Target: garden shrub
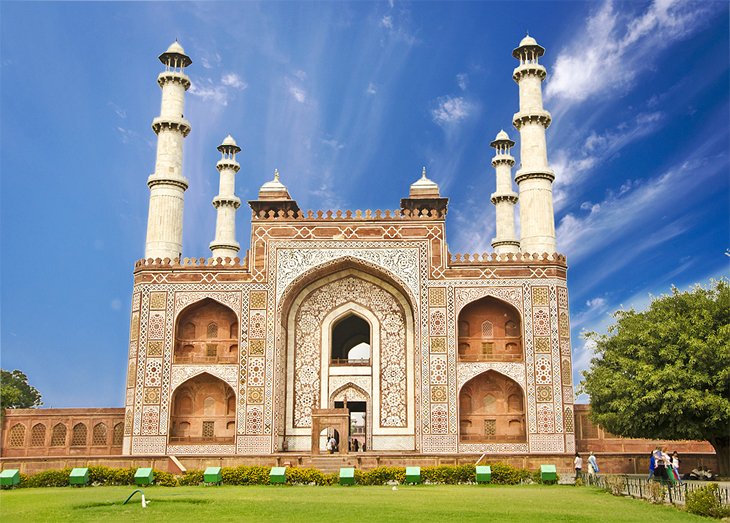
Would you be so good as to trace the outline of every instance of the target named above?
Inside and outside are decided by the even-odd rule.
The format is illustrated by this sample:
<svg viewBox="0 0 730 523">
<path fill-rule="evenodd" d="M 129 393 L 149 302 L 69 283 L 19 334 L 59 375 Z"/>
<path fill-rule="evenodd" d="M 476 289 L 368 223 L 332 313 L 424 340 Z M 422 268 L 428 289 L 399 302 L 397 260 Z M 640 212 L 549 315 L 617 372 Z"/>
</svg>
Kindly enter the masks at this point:
<svg viewBox="0 0 730 523">
<path fill-rule="evenodd" d="M 189 470 L 183 475 L 178 478 L 179 484 L 182 486 L 196 486 L 202 484 L 204 481 L 204 471 L 200 470 Z"/>
<path fill-rule="evenodd" d="M 400 484 L 405 482 L 405 467 L 392 467 L 382 466 L 368 471 L 363 471 L 359 469 L 355 469 L 355 480 L 357 484 L 364 485 L 384 485 L 390 482 L 395 482 Z"/>
<path fill-rule="evenodd" d="M 687 493 L 686 504 L 686 508 L 688 512 L 702 516 L 717 518 L 721 518 L 730 516 L 730 507 L 723 507 L 718 497 L 718 483 L 711 483 Z"/>
<path fill-rule="evenodd" d="M 312 484 L 321 486 L 326 485 L 332 485 L 338 482 L 339 475 L 336 473 L 327 474 L 315 468 L 301 468 L 293 467 L 291 468 L 287 468 L 286 475 L 286 484 L 299 485 L 299 484 L 308 485 Z"/>
<path fill-rule="evenodd" d="M 89 466 L 89 480 L 92 485 L 130 485 L 134 484 L 134 475 L 137 469 L 133 468 L 126 468 L 116 469 L 104 466 Z"/>
<path fill-rule="evenodd" d="M 69 475 L 71 471 L 71 468 L 60 469 L 48 470 L 40 472 L 28 477 L 26 486 L 31 487 L 61 487 L 69 485 Z"/>
<path fill-rule="evenodd" d="M 268 484 L 271 467 L 261 466 L 239 466 L 237 467 L 224 467 L 221 471 L 223 484 L 230 485 L 261 485 Z"/>
<path fill-rule="evenodd" d="M 656 504 L 660 504 L 664 503 L 665 498 L 666 494 L 666 489 L 661 483 L 653 481 L 647 482 L 647 495 L 650 502 Z"/>
<path fill-rule="evenodd" d="M 177 477 L 173 474 L 169 472 L 157 470 L 153 470 L 154 478 L 154 484 L 160 486 L 173 487 L 178 486 L 179 483 Z"/>
<path fill-rule="evenodd" d="M 447 465 L 422 467 L 421 474 L 422 480 L 426 483 L 451 484 L 456 484 L 471 483 L 475 482 L 475 465 L 457 465 L 453 466 Z"/>
<path fill-rule="evenodd" d="M 625 485 L 625 479 L 620 476 L 612 476 L 608 475 L 604 477 L 604 490 L 615 496 L 622 496 L 624 491 Z"/>
<path fill-rule="evenodd" d="M 491 464 L 492 482 L 493 484 L 504 485 L 516 485 L 530 478 L 530 472 L 524 469 L 519 468 L 500 462 Z"/>
</svg>

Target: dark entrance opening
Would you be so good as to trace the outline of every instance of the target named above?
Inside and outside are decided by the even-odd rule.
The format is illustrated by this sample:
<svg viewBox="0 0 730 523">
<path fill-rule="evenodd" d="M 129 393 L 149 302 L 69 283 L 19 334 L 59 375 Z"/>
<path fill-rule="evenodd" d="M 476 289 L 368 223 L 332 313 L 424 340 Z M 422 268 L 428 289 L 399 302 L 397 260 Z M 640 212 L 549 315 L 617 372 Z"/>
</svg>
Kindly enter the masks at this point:
<svg viewBox="0 0 730 523">
<path fill-rule="evenodd" d="M 331 363 L 334 365 L 369 365 L 370 361 L 370 346 L 371 342 L 370 333 L 370 326 L 368 322 L 355 314 L 351 314 L 342 319 L 335 324 L 332 331 L 332 342 Z"/>
<path fill-rule="evenodd" d="M 364 451 L 367 435 L 367 403 L 364 401 L 347 401 L 347 407 L 350 418 L 350 435 L 349 450 L 353 452 Z M 334 401 L 334 408 L 345 408 L 345 401 Z"/>
</svg>

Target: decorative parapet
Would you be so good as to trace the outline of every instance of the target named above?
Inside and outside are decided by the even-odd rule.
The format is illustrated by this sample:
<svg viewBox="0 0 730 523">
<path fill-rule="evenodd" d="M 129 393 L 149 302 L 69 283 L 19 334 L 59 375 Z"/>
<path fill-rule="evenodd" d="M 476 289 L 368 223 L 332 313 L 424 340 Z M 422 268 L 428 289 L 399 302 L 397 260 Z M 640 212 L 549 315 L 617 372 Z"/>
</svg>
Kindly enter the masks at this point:
<svg viewBox="0 0 730 523">
<path fill-rule="evenodd" d="M 564 255 L 557 253 L 547 254 L 549 253 L 504 253 L 500 254 L 494 253 L 479 253 L 469 254 L 453 253 L 448 252 L 448 266 L 478 265 L 482 265 L 486 263 L 512 263 L 517 264 L 534 263 L 555 264 L 563 266 L 567 266 L 567 261 Z"/>
<path fill-rule="evenodd" d="M 444 220 L 446 212 L 432 209 L 412 210 L 407 209 L 385 210 L 361 210 L 338 210 L 334 211 L 330 210 L 325 211 L 321 210 L 296 211 L 292 210 L 287 211 L 281 210 L 277 211 L 269 210 L 255 211 L 251 214 L 254 220 L 304 221 L 360 221 L 367 220 L 371 221 L 386 220 Z"/>
<path fill-rule="evenodd" d="M 223 270 L 228 269 L 249 271 L 248 254 L 242 260 L 238 257 L 232 258 L 228 257 L 222 258 L 183 258 L 181 264 L 179 259 L 163 258 L 165 259 L 155 258 L 141 259 L 135 262 L 135 272 L 145 269 L 165 269 L 169 270 L 188 269 L 213 268 L 217 270 Z"/>
</svg>

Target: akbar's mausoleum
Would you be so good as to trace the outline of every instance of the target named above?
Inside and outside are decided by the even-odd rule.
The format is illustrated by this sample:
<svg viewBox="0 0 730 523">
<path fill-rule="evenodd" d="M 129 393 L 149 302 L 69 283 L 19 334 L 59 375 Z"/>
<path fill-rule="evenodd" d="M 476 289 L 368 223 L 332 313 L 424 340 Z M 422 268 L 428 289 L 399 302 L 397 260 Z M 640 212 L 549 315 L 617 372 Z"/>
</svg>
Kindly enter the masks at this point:
<svg viewBox="0 0 730 523">
<path fill-rule="evenodd" d="M 519 133 L 519 167 L 514 173 L 513 140 L 502 130 L 491 144 L 494 149 L 496 235 L 492 254 L 450 254 L 445 234 L 448 200 L 423 170 L 405 194 L 393 196 L 395 210 L 302 211 L 277 174 L 260 188 L 257 199 L 247 203 L 251 210 L 250 250 L 240 254 L 236 234 L 236 214 L 242 202 L 234 193 L 239 147 L 230 135 L 219 146 L 220 193 L 212 200 L 218 216 L 209 258 L 184 258 L 182 244 L 184 195 L 189 186 L 182 167 L 183 143 L 192 126 L 183 116 L 190 59 L 176 41 L 159 57 L 164 67 L 157 80 L 162 92 L 161 114 L 151 124 L 158 140 L 154 173 L 147 179 L 150 195 L 145 257 L 134 266 L 125 409 L 60 409 L 8 412 L 3 429 L 3 458 L 40 456 L 229 457 L 319 454 L 328 438 L 334 436 L 343 455 L 356 447 L 367 454 L 421 456 L 490 454 L 522 459 L 536 455 L 567 455 L 587 446 L 579 437 L 600 437 L 585 415 L 577 416 L 574 409 L 566 259 L 556 251 L 552 195 L 554 175 L 548 164 L 545 134 L 552 118 L 542 105 L 542 84 L 547 72 L 539 60 L 545 50 L 528 35 L 512 53 L 518 63 L 511 76 L 519 87 L 519 102 L 512 123 Z M 520 234 L 516 235 L 515 212 L 519 210 Z"/>
</svg>

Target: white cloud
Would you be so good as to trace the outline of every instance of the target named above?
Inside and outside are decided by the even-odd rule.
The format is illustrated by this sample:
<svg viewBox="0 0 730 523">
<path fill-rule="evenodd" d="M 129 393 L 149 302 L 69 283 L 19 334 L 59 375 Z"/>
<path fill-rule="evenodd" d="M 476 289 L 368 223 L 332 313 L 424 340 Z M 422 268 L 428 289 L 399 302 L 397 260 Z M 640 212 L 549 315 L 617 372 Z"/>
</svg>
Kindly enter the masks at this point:
<svg viewBox="0 0 730 523">
<path fill-rule="evenodd" d="M 224 106 L 228 106 L 228 92 L 225 86 L 214 84 L 210 78 L 199 81 L 195 81 L 191 82 L 191 86 L 188 92 L 191 95 L 199 98 L 205 102 L 211 102 L 218 105 Z"/>
<path fill-rule="evenodd" d="M 220 65 L 222 60 L 221 56 L 217 51 L 211 55 L 202 55 L 200 59 L 201 65 L 206 69 L 211 69 L 215 67 Z"/>
<path fill-rule="evenodd" d="M 370 95 L 375 95 L 377 92 L 376 85 L 371 82 L 367 85 L 366 93 Z"/>
<path fill-rule="evenodd" d="M 320 140 L 323 144 L 329 147 L 334 150 L 340 150 L 344 148 L 344 144 L 341 143 L 335 139 L 324 139 L 324 138 Z"/>
<path fill-rule="evenodd" d="M 606 299 L 605 299 L 601 297 L 597 297 L 592 299 L 591 299 L 586 302 L 586 306 L 592 309 L 601 309 L 605 307 L 606 303 Z"/>
<path fill-rule="evenodd" d="M 384 27 L 388 29 L 393 29 L 393 21 L 392 16 L 388 15 L 386 15 L 381 19 L 380 24 L 383 28 Z"/>
<path fill-rule="evenodd" d="M 457 84 L 462 91 L 466 91 L 468 84 L 468 75 L 465 73 L 461 73 L 456 75 Z"/>
<path fill-rule="evenodd" d="M 298 102 L 303 104 L 306 100 L 306 92 L 301 88 L 297 86 L 291 85 L 289 87 L 289 92 L 294 98 Z"/>
<path fill-rule="evenodd" d="M 432 117 L 434 122 L 440 125 L 446 125 L 456 123 L 468 117 L 473 106 L 462 97 L 443 96 L 439 98 L 437 107 L 431 111 Z"/>
<path fill-rule="evenodd" d="M 296 78 L 302 81 L 306 79 L 307 75 L 305 71 L 301 70 L 298 70 L 293 73 L 293 74 Z"/>
<path fill-rule="evenodd" d="M 559 53 L 554 65 L 552 75 L 546 87 L 546 97 L 562 100 L 569 104 L 578 103 L 603 93 L 623 90 L 632 83 L 637 74 L 653 65 L 656 54 L 671 44 L 688 36 L 699 28 L 712 6 L 707 4 L 685 2 L 680 0 L 657 0 L 644 11 L 637 16 L 616 11 L 611 1 L 605 1 L 598 11 L 589 18 L 583 31 L 578 32 L 573 42 Z"/>
<path fill-rule="evenodd" d="M 247 89 L 248 85 L 245 81 L 240 78 L 240 76 L 235 73 L 227 73 L 221 76 L 221 83 L 225 86 L 231 87 L 235 89 L 242 90 Z"/>
</svg>

